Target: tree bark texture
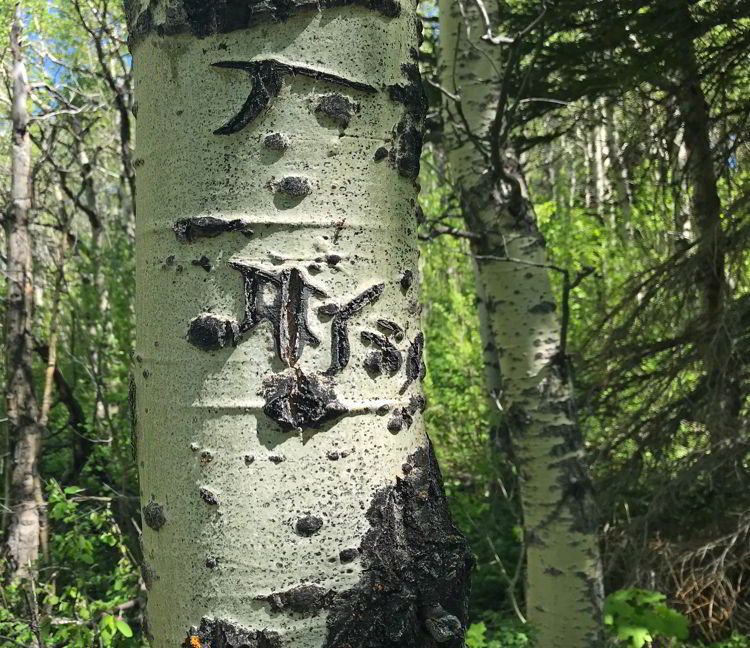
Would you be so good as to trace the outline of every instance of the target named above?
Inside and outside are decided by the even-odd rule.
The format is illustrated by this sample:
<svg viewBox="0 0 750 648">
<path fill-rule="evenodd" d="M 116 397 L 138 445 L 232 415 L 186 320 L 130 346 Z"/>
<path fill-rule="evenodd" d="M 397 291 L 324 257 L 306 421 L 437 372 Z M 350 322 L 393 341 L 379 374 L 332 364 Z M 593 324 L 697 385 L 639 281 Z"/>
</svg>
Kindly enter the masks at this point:
<svg viewBox="0 0 750 648">
<path fill-rule="evenodd" d="M 543 648 L 592 647 L 601 645 L 602 580 L 590 483 L 582 459 L 582 444 L 566 357 L 562 354 L 560 325 L 556 316 L 556 301 L 545 265 L 544 241 L 537 227 L 520 165 L 507 149 L 492 155 L 492 125 L 497 112 L 502 51 L 480 39 L 484 30 L 473 6 L 464 5 L 462 17 L 459 4 L 446 0 L 440 4 L 440 51 L 443 88 L 460 97 L 460 106 L 448 104 L 452 117 L 444 134 L 452 178 L 461 190 L 468 227 L 480 236 L 472 241 L 502 382 L 501 401 L 519 471 L 527 553 L 527 615 L 534 628 L 538 646 Z M 497 174 L 490 158 L 500 157 L 501 168 Z"/>
<path fill-rule="evenodd" d="M 132 1 L 128 9 L 137 107 L 137 272 L 135 381 L 130 393 L 141 485 L 144 551 L 153 647 L 435 648 L 463 646 L 470 553 L 447 511 L 440 474 L 423 427 L 423 350 L 417 270 L 416 187 L 425 101 L 416 64 L 417 24 L 413 5 L 392 0 L 326 3 L 300 1 L 274 4 Z"/>
<path fill-rule="evenodd" d="M 726 325 L 727 305 L 730 298 L 726 272 L 727 239 L 722 224 L 722 209 L 710 137 L 710 114 L 700 78 L 694 42 L 690 39 L 683 48 L 678 83 L 677 98 L 687 156 L 687 173 L 692 190 L 690 210 L 691 227 L 698 240 L 697 250 L 698 264 L 697 282 L 700 292 L 706 332 L 702 353 L 710 390 L 713 395 L 705 415 L 706 425 L 714 441 L 719 442 L 737 433 L 739 429 L 739 416 L 742 408 L 741 381 L 737 360 L 734 356 L 733 341 Z M 690 14 L 688 4 L 681 0 L 677 0 L 677 10 L 684 28 L 681 34 L 691 34 L 695 24 Z"/>
<path fill-rule="evenodd" d="M 11 117 L 12 128 L 11 147 L 11 199 L 5 222 L 6 229 L 8 298 L 6 322 L 7 332 L 7 407 L 10 438 L 13 444 L 13 462 L 11 480 L 11 504 L 12 512 L 7 541 L 7 553 L 12 577 L 21 577 L 29 574 L 29 564 L 36 560 L 39 552 L 40 524 L 44 503 L 39 495 L 41 488 L 38 464 L 42 439 L 42 429 L 38 421 L 39 414 L 34 385 L 32 324 L 33 310 L 33 283 L 32 244 L 30 228 L 31 205 L 30 190 L 31 142 L 28 130 L 28 83 L 21 44 L 21 9 L 17 3 L 11 31 L 12 70 L 11 74 L 12 92 Z"/>
</svg>

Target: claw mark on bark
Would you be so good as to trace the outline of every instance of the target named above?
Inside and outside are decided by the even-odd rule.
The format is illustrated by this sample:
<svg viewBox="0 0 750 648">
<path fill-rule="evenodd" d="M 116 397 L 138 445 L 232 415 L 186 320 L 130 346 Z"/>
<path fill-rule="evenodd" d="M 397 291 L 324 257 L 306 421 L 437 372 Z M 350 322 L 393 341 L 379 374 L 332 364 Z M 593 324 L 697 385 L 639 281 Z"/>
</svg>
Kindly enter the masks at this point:
<svg viewBox="0 0 750 648">
<path fill-rule="evenodd" d="M 365 93 L 374 93 L 378 91 L 372 86 L 365 83 L 349 80 L 339 76 L 310 68 L 283 63 L 273 59 L 267 59 L 259 61 L 221 61 L 213 63 L 214 67 L 242 70 L 250 74 L 252 87 L 247 99 L 237 114 L 233 117 L 223 126 L 213 132 L 217 135 L 228 135 L 239 132 L 257 118 L 269 105 L 272 98 L 277 96 L 282 86 L 282 80 L 285 75 L 298 75 L 346 86 Z"/>
<path fill-rule="evenodd" d="M 424 346 L 424 335 L 420 331 L 416 336 L 414 340 L 410 345 L 407 353 L 406 366 L 406 373 L 407 379 L 399 393 L 404 393 L 410 384 L 417 379 L 422 379 L 425 374 L 425 365 L 422 358 Z"/>
<path fill-rule="evenodd" d="M 213 238 L 223 233 L 234 232 L 238 232 L 248 237 L 252 235 L 253 231 L 250 227 L 248 222 L 242 219 L 237 219 L 227 220 L 213 217 L 204 216 L 179 219 L 173 224 L 173 230 L 178 240 L 182 242 L 190 243 L 202 238 Z"/>
</svg>

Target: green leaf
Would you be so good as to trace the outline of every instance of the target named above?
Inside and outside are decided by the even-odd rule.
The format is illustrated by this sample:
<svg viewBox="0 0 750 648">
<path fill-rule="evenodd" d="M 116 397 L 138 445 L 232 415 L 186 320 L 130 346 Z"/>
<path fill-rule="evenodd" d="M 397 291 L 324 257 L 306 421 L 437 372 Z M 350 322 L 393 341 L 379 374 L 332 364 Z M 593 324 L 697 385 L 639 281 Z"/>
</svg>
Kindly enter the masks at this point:
<svg viewBox="0 0 750 648">
<path fill-rule="evenodd" d="M 121 619 L 117 619 L 115 623 L 118 631 L 124 636 L 129 638 L 133 636 L 133 632 L 129 625 L 125 621 Z"/>
<path fill-rule="evenodd" d="M 85 489 L 80 487 L 74 486 L 67 486 L 69 487 L 65 487 L 64 492 L 66 494 L 76 494 L 81 492 L 85 490 Z"/>
<path fill-rule="evenodd" d="M 617 638 L 623 640 L 627 640 L 633 648 L 642 648 L 647 642 L 651 642 L 653 638 L 646 628 L 634 626 L 619 626 L 617 633 Z"/>
</svg>

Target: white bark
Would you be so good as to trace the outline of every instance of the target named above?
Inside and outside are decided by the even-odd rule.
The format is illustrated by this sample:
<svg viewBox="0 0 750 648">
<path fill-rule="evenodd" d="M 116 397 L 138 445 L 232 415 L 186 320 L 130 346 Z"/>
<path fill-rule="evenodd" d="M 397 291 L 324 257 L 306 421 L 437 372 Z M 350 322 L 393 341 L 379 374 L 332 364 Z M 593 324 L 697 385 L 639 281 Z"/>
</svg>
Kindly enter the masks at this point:
<svg viewBox="0 0 750 648">
<path fill-rule="evenodd" d="M 521 166 L 508 150 L 501 153 L 505 178 L 493 178 L 493 172 L 471 139 L 463 138 L 460 123 L 445 138 L 453 181 L 462 189 L 465 214 L 471 230 L 480 235 L 474 247 L 503 383 L 501 402 L 512 437 L 513 452 L 521 469 L 521 491 L 527 551 L 527 615 L 535 630 L 537 645 L 543 648 L 580 648 L 601 645 L 601 572 L 589 481 L 582 463 L 582 447 L 566 360 L 561 354 L 560 326 L 555 314 L 556 302 L 547 273 L 543 243 L 527 193 Z M 495 116 L 500 50 L 479 39 L 483 31 L 473 6 L 464 5 L 465 18 L 460 17 L 458 4 L 446 0 L 440 4 L 440 54 L 442 58 L 442 85 L 451 93 L 460 96 L 463 115 L 476 139 L 485 137 Z"/>
<path fill-rule="evenodd" d="M 153 2 L 129 7 L 137 105 L 137 329 L 135 415 L 143 507 L 145 571 L 149 585 L 149 620 L 155 648 L 202 645 L 314 648 L 356 646 L 461 646 L 469 559 L 463 541 L 447 515 L 437 470 L 423 429 L 422 364 L 415 213 L 422 93 L 409 50 L 416 42 L 414 8 L 403 3 L 397 17 L 392 5 L 317 8 L 300 3 L 277 23 L 249 10 L 245 18 L 214 14 L 214 4 L 191 16 L 190 4 Z M 266 92 L 267 105 L 253 116 L 251 102 Z"/>
</svg>

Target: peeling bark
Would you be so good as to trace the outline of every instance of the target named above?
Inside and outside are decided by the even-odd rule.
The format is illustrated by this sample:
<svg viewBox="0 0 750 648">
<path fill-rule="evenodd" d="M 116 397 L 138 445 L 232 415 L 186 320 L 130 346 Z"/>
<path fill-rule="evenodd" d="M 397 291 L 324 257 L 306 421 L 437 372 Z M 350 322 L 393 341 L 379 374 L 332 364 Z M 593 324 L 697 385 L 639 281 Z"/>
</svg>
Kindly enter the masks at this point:
<svg viewBox="0 0 750 648">
<path fill-rule="evenodd" d="M 417 39 L 414 8 L 387 0 L 318 3 L 260 3 L 130 2 L 129 14 L 138 106 L 137 139 L 139 167 L 137 247 L 137 399 L 134 404 L 144 517 L 144 553 L 150 575 L 149 616 L 154 648 L 210 646 L 217 648 L 428 648 L 463 645 L 470 560 L 464 541 L 451 521 L 423 424 L 423 341 L 418 310 L 417 244 L 413 221 L 424 102 L 417 68 L 410 62 L 410 48 Z M 378 162 L 375 153 L 386 146 L 389 153 Z M 347 24 L 356 38 L 340 31 Z M 388 44 L 375 58 L 372 49 Z"/>
</svg>

